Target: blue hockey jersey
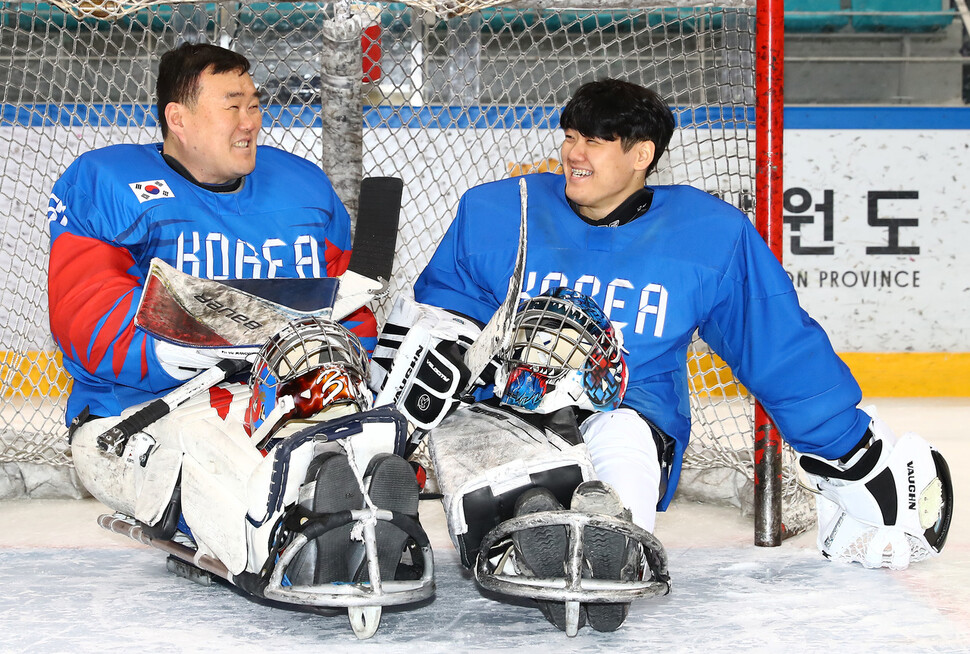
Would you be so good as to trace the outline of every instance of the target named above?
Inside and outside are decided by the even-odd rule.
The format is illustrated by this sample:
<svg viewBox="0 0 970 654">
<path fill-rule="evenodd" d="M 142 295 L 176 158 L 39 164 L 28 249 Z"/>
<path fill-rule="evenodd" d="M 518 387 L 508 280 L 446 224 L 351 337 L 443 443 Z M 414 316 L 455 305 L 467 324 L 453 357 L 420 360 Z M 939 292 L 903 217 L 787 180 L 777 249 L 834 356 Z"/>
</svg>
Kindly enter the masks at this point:
<svg viewBox="0 0 970 654">
<path fill-rule="evenodd" d="M 212 192 L 185 179 L 163 160 L 160 145 L 114 145 L 86 153 L 73 163 L 54 186 L 48 210 L 51 244 L 49 267 L 49 304 L 52 335 L 64 354 L 64 365 L 74 380 L 66 415 L 68 422 L 87 405 L 93 415 L 112 416 L 129 406 L 156 398 L 181 383 L 168 375 L 157 361 L 152 337 L 134 327 L 133 321 L 152 257 L 158 257 L 187 274 L 208 279 L 294 278 L 338 276 L 346 270 L 351 250 L 350 219 L 325 174 L 311 162 L 271 147 L 259 146 L 255 169 L 235 192 Z M 370 311 L 362 310 L 344 322 L 373 350 L 377 326 Z"/>
<path fill-rule="evenodd" d="M 578 217 L 566 201 L 564 176 L 547 173 L 528 176 L 528 248 L 521 298 L 531 297 L 555 286 L 567 286 L 593 297 L 622 332 L 631 376 L 624 403 L 640 412 L 676 441 L 675 460 L 668 490 L 660 505 L 665 508 L 673 494 L 691 429 L 686 354 L 695 329 L 731 367 L 736 376 L 761 402 L 787 441 L 797 450 L 831 458 L 841 456 L 860 440 L 870 418 L 857 408 L 862 393 L 847 367 L 837 356 L 822 328 L 801 309 L 789 277 L 745 215 L 725 202 L 689 186 L 653 186 L 653 202 L 645 214 L 620 226 L 591 225 Z M 413 289 L 417 300 L 487 321 L 504 298 L 516 256 L 520 207 L 517 179 L 507 179 L 472 188 L 461 199 L 456 217 Z"/>
</svg>

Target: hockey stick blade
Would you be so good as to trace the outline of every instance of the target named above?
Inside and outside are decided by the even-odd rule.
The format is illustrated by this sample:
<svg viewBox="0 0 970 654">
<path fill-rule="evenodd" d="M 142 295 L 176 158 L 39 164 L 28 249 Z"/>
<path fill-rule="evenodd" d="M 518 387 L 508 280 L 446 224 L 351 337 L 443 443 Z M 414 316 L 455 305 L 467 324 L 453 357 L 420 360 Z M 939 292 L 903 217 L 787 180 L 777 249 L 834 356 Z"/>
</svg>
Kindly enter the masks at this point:
<svg viewBox="0 0 970 654">
<path fill-rule="evenodd" d="M 98 436 L 97 441 L 98 448 L 105 453 L 120 456 L 132 435 L 159 420 L 178 406 L 215 385 L 239 373 L 249 369 L 252 363 L 245 359 L 226 359 L 186 382 L 162 398 L 156 399 L 121 421 Z"/>
<path fill-rule="evenodd" d="M 393 264 L 399 224 L 403 191 L 403 180 L 393 177 L 370 177 L 362 180 L 360 189 L 358 214 L 353 241 L 351 258 L 348 269 L 353 272 L 372 279 L 390 280 Z"/>
<path fill-rule="evenodd" d="M 527 213 L 528 207 L 527 188 L 525 177 L 519 180 L 520 202 L 520 220 L 518 250 L 506 297 L 481 332 L 478 337 L 465 354 L 464 361 L 471 373 L 468 385 L 464 390 L 466 394 L 491 360 L 511 343 L 512 329 L 523 278 L 527 245 Z"/>
<path fill-rule="evenodd" d="M 348 270 L 340 278 L 340 285 L 333 310 L 333 320 L 340 320 L 367 303 L 387 294 L 392 271 L 400 218 L 403 183 L 401 179 L 392 177 L 374 177 L 362 179 L 359 200 L 359 208 Z"/>
</svg>

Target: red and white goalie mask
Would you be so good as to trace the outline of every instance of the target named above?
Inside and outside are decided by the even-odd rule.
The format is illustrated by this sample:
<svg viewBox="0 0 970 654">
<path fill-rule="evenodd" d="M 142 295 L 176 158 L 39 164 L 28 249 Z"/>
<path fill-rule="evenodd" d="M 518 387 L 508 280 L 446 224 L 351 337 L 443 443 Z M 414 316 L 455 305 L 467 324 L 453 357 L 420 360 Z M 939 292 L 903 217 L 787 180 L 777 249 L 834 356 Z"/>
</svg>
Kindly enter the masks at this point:
<svg viewBox="0 0 970 654">
<path fill-rule="evenodd" d="M 617 408 L 623 400 L 628 380 L 628 370 L 624 361 L 619 333 L 591 297 L 560 286 L 525 302 L 520 307 L 515 318 L 513 342 L 496 377 L 495 392 L 504 404 L 537 413 L 550 413 L 568 405 L 595 411 L 607 411 Z"/>
<path fill-rule="evenodd" d="M 369 410 L 372 406 L 372 394 L 367 388 L 368 360 L 366 352 L 357 337 L 338 323 L 320 318 L 304 318 L 292 322 L 267 342 L 259 351 L 250 380 L 251 397 L 245 416 L 245 428 L 261 447 L 286 424 L 301 428 L 310 423 L 320 422 L 351 413 Z"/>
</svg>

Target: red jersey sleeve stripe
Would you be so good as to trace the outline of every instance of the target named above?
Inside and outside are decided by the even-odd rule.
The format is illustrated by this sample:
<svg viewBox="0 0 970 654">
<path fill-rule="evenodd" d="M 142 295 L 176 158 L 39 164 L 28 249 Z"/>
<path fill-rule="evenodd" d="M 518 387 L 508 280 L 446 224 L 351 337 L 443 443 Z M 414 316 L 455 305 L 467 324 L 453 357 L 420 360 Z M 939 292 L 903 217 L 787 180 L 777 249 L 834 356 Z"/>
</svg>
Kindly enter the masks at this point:
<svg viewBox="0 0 970 654">
<path fill-rule="evenodd" d="M 326 261 L 327 275 L 331 277 L 336 277 L 342 275 L 348 268 L 351 255 L 351 249 L 344 250 L 338 247 L 328 240 L 326 242 L 325 257 Z"/>
<path fill-rule="evenodd" d="M 129 317 L 136 291 L 141 285 L 140 278 L 128 272 L 134 267 L 134 260 L 126 250 L 92 238 L 63 233 L 52 242 L 49 266 L 49 299 L 51 332 L 67 351 L 77 352 L 81 365 L 94 374 L 109 349 L 115 347 L 112 367 L 115 374 L 119 374 L 135 334 L 134 324 Z"/>
</svg>

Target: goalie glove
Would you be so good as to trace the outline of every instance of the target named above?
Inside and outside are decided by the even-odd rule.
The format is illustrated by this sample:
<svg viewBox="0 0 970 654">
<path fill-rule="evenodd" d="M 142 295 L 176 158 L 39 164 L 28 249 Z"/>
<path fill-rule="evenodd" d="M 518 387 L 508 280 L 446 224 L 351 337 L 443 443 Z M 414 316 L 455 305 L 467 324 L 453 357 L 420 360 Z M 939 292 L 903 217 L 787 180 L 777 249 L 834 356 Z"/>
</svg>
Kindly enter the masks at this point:
<svg viewBox="0 0 970 654">
<path fill-rule="evenodd" d="M 404 414 L 413 427 L 425 431 L 433 429 L 458 405 L 460 394 L 468 384 L 470 373 L 463 360 L 464 352 L 480 331 L 479 327 L 469 320 L 440 308 L 418 303 L 405 294 L 396 299 L 380 335 L 371 362 L 370 388 L 377 393 L 375 406 L 392 404 Z"/>
<path fill-rule="evenodd" d="M 858 562 L 869 568 L 905 569 L 909 564 L 940 554 L 946 539 L 952 514 L 953 491 L 947 463 L 941 454 L 915 433 L 906 433 L 898 440 L 886 424 L 874 415 L 872 408 L 866 408 L 872 419 L 865 436 L 858 446 L 841 459 L 832 462 L 810 454 L 801 455 L 799 462 L 817 493 L 818 521 L 818 547 L 825 557 L 845 562 Z"/>
</svg>

